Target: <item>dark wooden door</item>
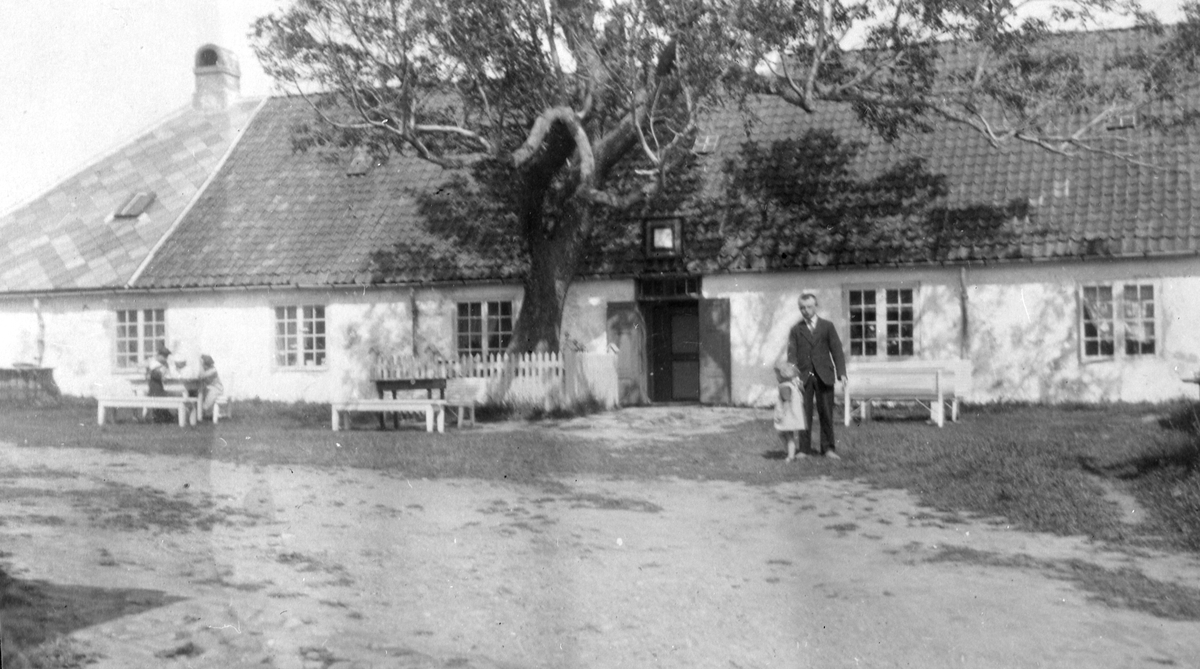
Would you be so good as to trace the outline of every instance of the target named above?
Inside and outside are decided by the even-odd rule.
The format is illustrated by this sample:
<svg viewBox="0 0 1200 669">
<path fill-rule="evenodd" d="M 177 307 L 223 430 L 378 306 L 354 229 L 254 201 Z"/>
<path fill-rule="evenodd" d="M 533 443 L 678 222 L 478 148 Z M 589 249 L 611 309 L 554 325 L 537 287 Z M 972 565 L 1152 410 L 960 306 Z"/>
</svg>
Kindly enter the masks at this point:
<svg viewBox="0 0 1200 669">
<path fill-rule="evenodd" d="M 698 301 L 672 301 L 646 305 L 650 318 L 649 329 L 650 394 L 652 402 L 700 401 L 700 327 Z"/>
</svg>

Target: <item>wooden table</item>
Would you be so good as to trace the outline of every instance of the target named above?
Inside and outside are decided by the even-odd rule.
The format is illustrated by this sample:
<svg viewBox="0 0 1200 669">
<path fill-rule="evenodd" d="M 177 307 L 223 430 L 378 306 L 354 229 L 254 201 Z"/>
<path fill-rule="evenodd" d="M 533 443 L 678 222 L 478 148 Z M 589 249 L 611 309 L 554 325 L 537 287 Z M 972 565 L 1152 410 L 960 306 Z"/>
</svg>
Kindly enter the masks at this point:
<svg viewBox="0 0 1200 669">
<path fill-rule="evenodd" d="M 379 399 L 386 399 L 388 392 L 394 399 L 397 392 L 404 390 L 427 390 L 427 398 L 433 399 L 433 390 L 439 391 L 438 399 L 444 399 L 446 384 L 446 378 L 398 378 L 394 379 L 374 379 Z"/>
<path fill-rule="evenodd" d="M 1188 378 L 1182 379 L 1184 382 L 1196 384 L 1200 387 L 1200 376 L 1196 376 L 1198 377 Z"/>
<path fill-rule="evenodd" d="M 427 399 L 434 399 L 433 390 L 439 391 L 438 399 L 444 399 L 446 383 L 446 378 L 389 378 L 387 379 L 374 379 L 379 399 L 396 398 L 399 391 L 426 390 Z M 393 414 L 393 427 L 398 429 L 400 418 L 398 414 Z M 386 425 L 384 416 L 381 412 L 379 419 L 381 430 Z"/>
<path fill-rule="evenodd" d="M 202 383 L 201 379 L 197 377 L 167 377 L 163 382 L 165 392 L 175 395 L 181 395 L 194 396 L 198 393 Z M 140 395 L 148 394 L 149 389 L 149 381 L 144 378 L 134 378 L 129 380 L 135 394 Z"/>
<path fill-rule="evenodd" d="M 164 391 L 170 396 L 177 396 L 199 398 L 199 393 L 204 381 L 198 377 L 168 377 L 163 380 Z M 130 383 L 136 396 L 147 396 L 149 391 L 149 380 L 143 377 L 130 379 Z M 203 405 L 198 400 L 195 404 L 196 408 L 196 415 L 192 417 L 197 420 L 202 420 Z"/>
</svg>

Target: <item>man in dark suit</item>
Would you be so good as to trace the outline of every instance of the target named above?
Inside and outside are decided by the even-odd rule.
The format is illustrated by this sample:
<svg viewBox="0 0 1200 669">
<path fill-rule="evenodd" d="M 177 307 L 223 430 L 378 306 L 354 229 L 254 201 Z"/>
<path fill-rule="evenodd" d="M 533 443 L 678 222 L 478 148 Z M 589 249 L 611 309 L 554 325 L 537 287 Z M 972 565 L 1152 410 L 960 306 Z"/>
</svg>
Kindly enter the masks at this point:
<svg viewBox="0 0 1200 669">
<path fill-rule="evenodd" d="M 835 380 L 845 383 L 846 369 L 842 344 L 832 323 L 817 316 L 818 302 L 814 294 L 806 292 L 801 295 L 799 302 L 802 318 L 790 331 L 788 342 L 788 361 L 794 364 L 799 371 L 803 390 L 803 409 L 808 429 L 801 434 L 799 446 L 803 449 L 810 449 L 814 400 L 821 429 L 820 454 L 835 459 L 841 459 L 836 452 L 833 428 L 833 412 L 835 393 Z"/>
</svg>

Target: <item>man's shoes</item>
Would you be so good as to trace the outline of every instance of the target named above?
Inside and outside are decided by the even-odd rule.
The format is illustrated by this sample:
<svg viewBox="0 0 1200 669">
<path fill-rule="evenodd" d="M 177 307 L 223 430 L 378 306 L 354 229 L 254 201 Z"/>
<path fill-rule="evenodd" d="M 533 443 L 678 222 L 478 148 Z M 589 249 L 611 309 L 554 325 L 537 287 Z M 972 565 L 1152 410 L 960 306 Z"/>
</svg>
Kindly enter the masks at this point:
<svg viewBox="0 0 1200 669">
<path fill-rule="evenodd" d="M 827 458 L 835 460 L 840 460 L 841 458 L 836 451 L 830 450 L 824 454 Z"/>
</svg>

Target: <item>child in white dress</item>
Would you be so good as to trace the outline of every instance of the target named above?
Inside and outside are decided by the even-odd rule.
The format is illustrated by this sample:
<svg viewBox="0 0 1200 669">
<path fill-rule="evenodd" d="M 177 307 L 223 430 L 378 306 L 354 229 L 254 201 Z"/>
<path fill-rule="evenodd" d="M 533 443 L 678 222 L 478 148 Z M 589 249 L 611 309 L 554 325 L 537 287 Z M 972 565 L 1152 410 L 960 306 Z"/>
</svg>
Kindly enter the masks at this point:
<svg viewBox="0 0 1200 669">
<path fill-rule="evenodd" d="M 797 454 L 797 432 L 806 429 L 806 425 L 803 412 L 803 401 L 798 371 L 794 365 L 786 361 L 782 361 L 775 366 L 779 397 L 774 413 L 774 427 L 779 432 L 781 440 L 785 443 L 787 451 L 786 462 L 792 462 L 798 457 L 806 457 L 804 453 Z"/>
</svg>

